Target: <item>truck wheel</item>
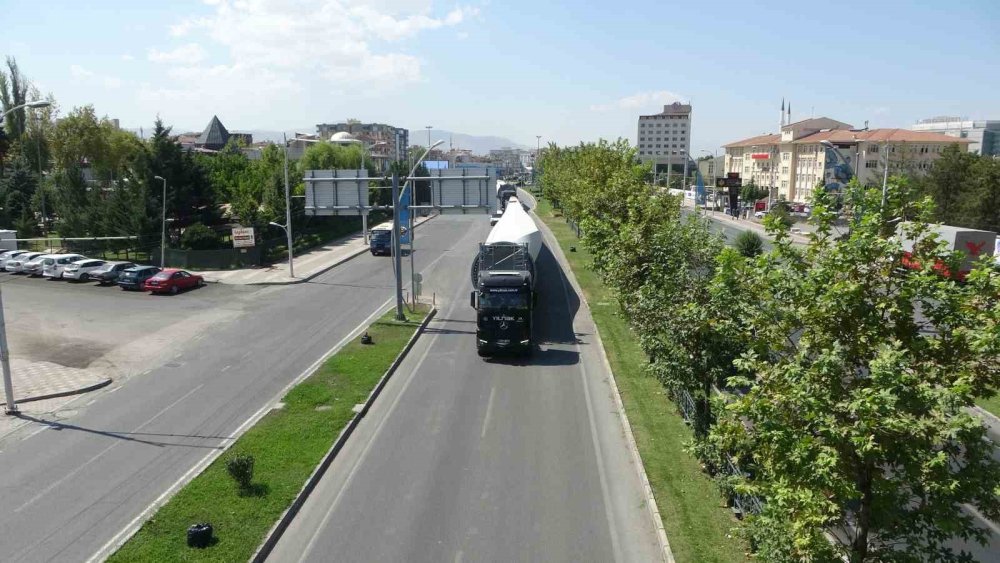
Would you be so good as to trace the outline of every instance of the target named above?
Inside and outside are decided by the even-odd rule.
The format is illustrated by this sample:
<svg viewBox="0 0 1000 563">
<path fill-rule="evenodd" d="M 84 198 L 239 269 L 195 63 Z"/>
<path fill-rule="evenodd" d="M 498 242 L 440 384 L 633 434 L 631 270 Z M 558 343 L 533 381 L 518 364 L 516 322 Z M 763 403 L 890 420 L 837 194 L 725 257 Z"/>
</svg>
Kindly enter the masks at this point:
<svg viewBox="0 0 1000 563">
<path fill-rule="evenodd" d="M 479 357 L 486 357 L 489 355 L 487 351 L 483 348 L 477 348 L 477 353 Z"/>
</svg>

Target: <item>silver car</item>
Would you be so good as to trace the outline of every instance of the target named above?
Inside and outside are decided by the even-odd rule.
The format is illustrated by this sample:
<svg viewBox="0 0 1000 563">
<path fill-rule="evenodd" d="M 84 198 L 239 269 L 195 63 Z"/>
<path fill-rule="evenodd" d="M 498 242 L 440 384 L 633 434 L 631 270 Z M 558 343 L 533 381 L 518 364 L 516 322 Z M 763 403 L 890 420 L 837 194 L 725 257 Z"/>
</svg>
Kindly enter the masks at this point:
<svg viewBox="0 0 1000 563">
<path fill-rule="evenodd" d="M 6 262 L 11 259 L 26 253 L 29 251 L 21 250 L 10 250 L 0 254 L 0 271 L 6 270 Z"/>
<path fill-rule="evenodd" d="M 62 278 L 80 281 L 89 281 L 96 276 L 96 272 L 101 268 L 107 264 L 104 260 L 96 259 L 81 259 L 66 265 L 62 272 Z"/>
<path fill-rule="evenodd" d="M 8 272 L 15 273 L 28 273 L 23 269 L 28 263 L 37 258 L 45 256 L 45 253 L 35 252 L 28 252 L 8 260 L 5 266 Z"/>
</svg>

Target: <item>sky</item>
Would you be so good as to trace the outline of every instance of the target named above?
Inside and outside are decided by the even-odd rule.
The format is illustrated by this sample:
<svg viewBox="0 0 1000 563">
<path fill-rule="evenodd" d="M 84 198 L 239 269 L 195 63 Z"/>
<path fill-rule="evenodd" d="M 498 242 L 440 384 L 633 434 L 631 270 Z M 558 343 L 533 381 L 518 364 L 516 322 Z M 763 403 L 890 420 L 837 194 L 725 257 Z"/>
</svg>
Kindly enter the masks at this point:
<svg viewBox="0 0 1000 563">
<path fill-rule="evenodd" d="M 315 124 L 353 118 L 410 128 L 414 142 L 423 138 L 425 126 L 476 135 L 499 135 L 525 145 L 554 142 L 561 145 L 622 137 L 636 143 L 637 115 L 657 112 L 673 100 L 693 103 L 691 153 L 718 150 L 721 144 L 777 129 L 782 98 L 791 103 L 793 120 L 823 115 L 861 127 L 908 127 L 918 119 L 944 115 L 1000 120 L 1000 2 L 994 0 L 922 1 L 756 2 L 752 0 L 674 3 L 661 0 L 622 2 L 560 2 L 476 0 L 446 3 L 423 0 L 188 0 L 154 1 L 0 0 L 4 23 L 0 54 L 15 57 L 23 71 L 44 93 L 54 95 L 62 113 L 87 104 L 129 128 L 150 127 L 158 114 L 176 132 L 202 130 L 215 113 L 230 130 L 295 130 L 314 133 Z"/>
</svg>

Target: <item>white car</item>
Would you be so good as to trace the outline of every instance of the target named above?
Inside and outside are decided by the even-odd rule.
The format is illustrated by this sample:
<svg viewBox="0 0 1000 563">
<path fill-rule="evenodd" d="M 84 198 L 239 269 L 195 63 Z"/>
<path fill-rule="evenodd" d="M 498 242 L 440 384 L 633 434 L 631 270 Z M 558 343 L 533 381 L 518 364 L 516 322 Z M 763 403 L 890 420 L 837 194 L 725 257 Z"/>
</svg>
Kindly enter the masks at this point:
<svg viewBox="0 0 1000 563">
<path fill-rule="evenodd" d="M 765 211 L 757 211 L 754 213 L 754 217 L 758 219 L 762 219 L 765 217 L 766 213 Z"/>
<path fill-rule="evenodd" d="M 8 272 L 15 273 L 24 273 L 24 266 L 29 262 L 45 254 L 38 252 L 27 252 L 7 260 L 5 264 L 5 268 Z"/>
<path fill-rule="evenodd" d="M 10 250 L 0 254 L 0 270 L 6 270 L 6 262 L 11 259 L 26 253 L 28 252 L 24 250 Z"/>
<path fill-rule="evenodd" d="M 97 259 L 82 259 L 66 265 L 62 273 L 63 279 L 69 279 L 81 281 L 90 281 L 94 275 L 96 271 L 100 269 L 108 263 L 106 261 Z"/>
<path fill-rule="evenodd" d="M 57 279 L 61 278 L 66 267 L 70 264 L 79 260 L 87 258 L 78 254 L 54 254 L 44 261 L 42 271 L 42 276 Z"/>
</svg>

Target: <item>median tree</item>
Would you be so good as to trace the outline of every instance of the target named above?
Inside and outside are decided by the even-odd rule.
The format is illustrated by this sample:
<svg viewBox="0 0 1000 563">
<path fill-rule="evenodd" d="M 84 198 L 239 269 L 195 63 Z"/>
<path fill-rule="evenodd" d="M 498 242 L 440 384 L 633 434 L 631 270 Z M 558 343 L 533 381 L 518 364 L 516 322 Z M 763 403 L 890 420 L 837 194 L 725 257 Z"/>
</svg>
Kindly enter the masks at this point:
<svg viewBox="0 0 1000 563">
<path fill-rule="evenodd" d="M 930 202 L 901 202 L 893 181 L 887 210 L 880 210 L 881 191 L 852 187 L 847 199 L 859 216 L 848 236 L 835 240 L 832 234 L 833 200 L 824 190 L 817 190 L 812 207 L 818 229 L 805 249 L 791 245 L 786 227 L 775 217 L 765 221 L 775 240 L 774 250 L 751 261 L 734 257 L 736 267 L 719 268 L 715 282 L 728 286 L 738 308 L 722 322 L 736 328 L 751 345 L 734 364 L 744 373 L 729 382 L 749 392 L 734 398 L 713 433 L 720 443 L 752 471 L 739 488 L 765 498 L 765 510 L 753 518 L 750 530 L 764 561 L 917 561 L 960 559 L 948 546 L 956 539 L 984 542 L 990 537 L 966 505 L 990 520 L 1000 519 L 1000 468 L 981 421 L 968 411 L 977 398 L 995 395 L 1000 378 L 1000 275 L 983 262 L 962 285 L 937 273 L 935 264 L 949 264 L 955 272 L 961 257 L 936 243 L 927 222 L 931 216 Z M 916 241 L 913 257 L 923 269 L 902 271 L 900 241 L 885 226 L 905 212 L 918 218 L 905 227 Z"/>
</svg>

